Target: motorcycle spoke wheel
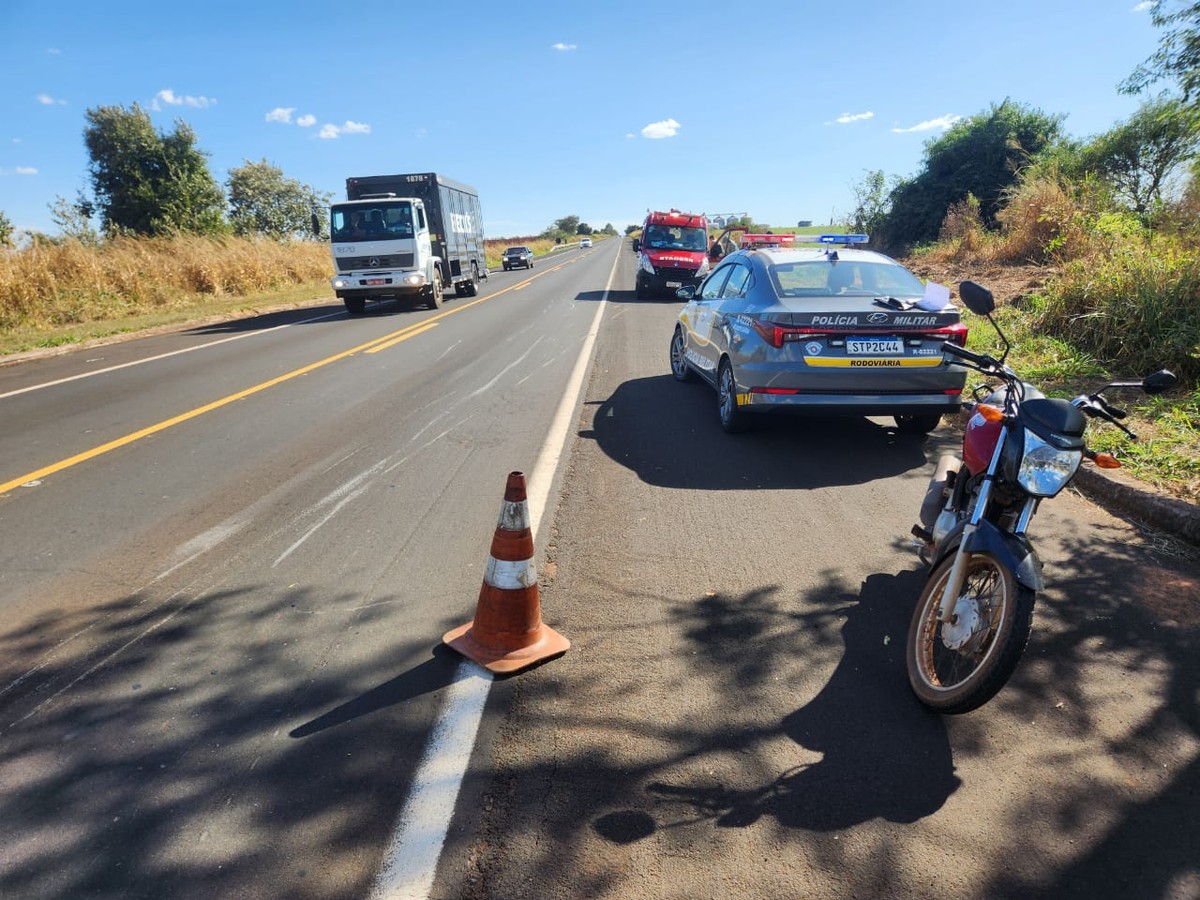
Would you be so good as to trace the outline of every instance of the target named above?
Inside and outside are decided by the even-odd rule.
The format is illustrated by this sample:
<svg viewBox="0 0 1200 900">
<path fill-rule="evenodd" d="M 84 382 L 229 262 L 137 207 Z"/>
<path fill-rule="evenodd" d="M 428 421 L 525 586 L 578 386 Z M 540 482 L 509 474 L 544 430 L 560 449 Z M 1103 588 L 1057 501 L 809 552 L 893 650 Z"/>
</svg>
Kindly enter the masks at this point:
<svg viewBox="0 0 1200 900">
<path fill-rule="evenodd" d="M 954 714 L 968 712 L 987 702 L 1001 689 L 1011 675 L 1028 641 L 1036 594 L 1018 583 L 1012 573 L 988 554 L 971 554 L 965 562 L 967 569 L 964 584 L 956 603 L 952 622 L 942 623 L 937 619 L 940 600 L 953 563 L 953 555 L 942 562 L 930 576 L 919 598 L 910 626 L 906 652 L 909 681 L 920 702 L 940 712 Z"/>
</svg>

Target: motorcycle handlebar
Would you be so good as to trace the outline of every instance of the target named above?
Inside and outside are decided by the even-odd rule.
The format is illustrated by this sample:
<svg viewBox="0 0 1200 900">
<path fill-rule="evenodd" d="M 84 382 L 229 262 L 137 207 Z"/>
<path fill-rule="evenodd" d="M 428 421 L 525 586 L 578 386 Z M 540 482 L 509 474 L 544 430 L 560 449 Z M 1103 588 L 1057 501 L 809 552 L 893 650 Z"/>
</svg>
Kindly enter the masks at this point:
<svg viewBox="0 0 1200 900">
<path fill-rule="evenodd" d="M 994 362 L 985 354 L 979 354 L 949 342 L 945 342 L 942 347 L 943 354 L 949 353 L 950 355 L 955 356 L 973 363 L 977 365 L 987 367 Z"/>
</svg>

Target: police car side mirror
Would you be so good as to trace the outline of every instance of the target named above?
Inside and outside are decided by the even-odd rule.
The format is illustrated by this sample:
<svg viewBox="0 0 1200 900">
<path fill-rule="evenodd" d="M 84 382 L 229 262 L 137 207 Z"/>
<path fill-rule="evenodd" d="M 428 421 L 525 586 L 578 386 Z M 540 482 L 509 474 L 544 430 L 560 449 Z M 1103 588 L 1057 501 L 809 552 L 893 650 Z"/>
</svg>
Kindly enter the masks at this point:
<svg viewBox="0 0 1200 900">
<path fill-rule="evenodd" d="M 696 291 L 696 287 L 693 285 L 688 285 L 678 288 L 675 292 L 676 297 L 682 300 L 689 301 L 694 298 Z"/>
</svg>

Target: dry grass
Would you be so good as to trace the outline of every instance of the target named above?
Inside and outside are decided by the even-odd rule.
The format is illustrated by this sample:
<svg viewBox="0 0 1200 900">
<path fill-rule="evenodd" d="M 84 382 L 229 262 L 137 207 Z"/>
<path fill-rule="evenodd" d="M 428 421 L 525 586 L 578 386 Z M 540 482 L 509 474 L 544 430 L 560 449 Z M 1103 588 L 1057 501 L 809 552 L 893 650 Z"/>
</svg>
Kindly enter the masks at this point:
<svg viewBox="0 0 1200 900">
<path fill-rule="evenodd" d="M 0 255 L 0 332 L 21 328 L 43 329 L 126 318 L 154 310 L 187 307 L 216 298 L 248 296 L 316 281 L 329 276 L 329 254 L 326 245 L 307 242 L 284 243 L 236 238 L 212 239 L 188 236 L 156 239 L 116 239 L 95 247 L 72 241 L 55 244 L 39 244 Z"/>
</svg>

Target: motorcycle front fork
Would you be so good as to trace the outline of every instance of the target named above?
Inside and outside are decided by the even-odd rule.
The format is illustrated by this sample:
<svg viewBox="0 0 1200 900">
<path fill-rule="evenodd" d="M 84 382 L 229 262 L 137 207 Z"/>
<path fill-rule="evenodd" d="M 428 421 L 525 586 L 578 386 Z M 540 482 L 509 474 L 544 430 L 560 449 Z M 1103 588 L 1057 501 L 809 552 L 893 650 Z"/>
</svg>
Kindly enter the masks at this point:
<svg viewBox="0 0 1200 900">
<path fill-rule="evenodd" d="M 963 529 L 955 554 L 954 560 L 939 604 L 938 619 L 940 623 L 947 624 L 952 622 L 957 601 L 961 593 L 966 571 L 967 548 L 988 508 L 1001 453 L 1008 433 L 1006 429 L 1001 429 L 983 481 L 980 487 L 970 519 Z"/>
</svg>

